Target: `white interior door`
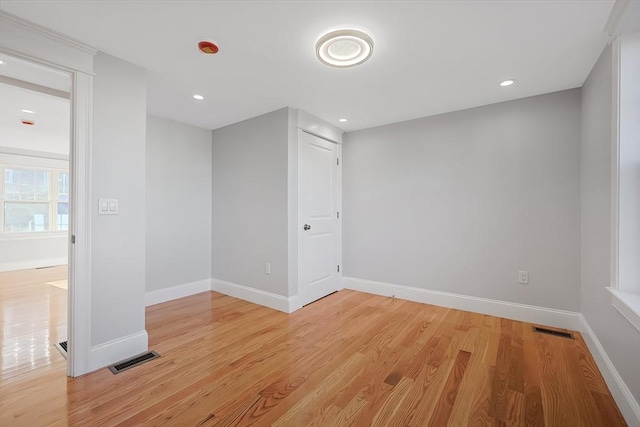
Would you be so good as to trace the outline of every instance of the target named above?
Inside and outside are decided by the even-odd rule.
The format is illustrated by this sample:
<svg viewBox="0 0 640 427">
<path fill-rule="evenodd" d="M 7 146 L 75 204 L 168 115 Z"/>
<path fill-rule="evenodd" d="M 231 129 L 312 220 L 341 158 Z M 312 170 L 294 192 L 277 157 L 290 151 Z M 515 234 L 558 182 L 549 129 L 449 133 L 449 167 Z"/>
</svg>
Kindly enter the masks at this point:
<svg viewBox="0 0 640 427">
<path fill-rule="evenodd" d="M 340 279 L 339 267 L 340 259 L 340 233 L 338 208 L 339 204 L 339 182 L 338 145 L 298 129 L 299 161 L 298 205 L 299 247 L 299 271 L 300 297 L 304 306 L 339 289 Z"/>
</svg>

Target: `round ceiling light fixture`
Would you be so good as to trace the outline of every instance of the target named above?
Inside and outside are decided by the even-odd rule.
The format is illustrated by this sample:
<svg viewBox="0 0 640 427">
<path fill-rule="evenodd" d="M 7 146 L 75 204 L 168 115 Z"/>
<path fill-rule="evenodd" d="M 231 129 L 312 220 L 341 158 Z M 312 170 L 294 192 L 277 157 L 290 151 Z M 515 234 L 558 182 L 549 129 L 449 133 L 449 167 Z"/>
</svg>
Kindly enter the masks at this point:
<svg viewBox="0 0 640 427">
<path fill-rule="evenodd" d="M 332 67 L 345 68 L 354 66 L 362 63 L 369 59 L 373 52 L 373 41 L 370 36 L 363 32 L 356 30 L 344 29 L 330 32 L 321 37 L 316 44 L 316 54 L 320 62 Z"/>
<path fill-rule="evenodd" d="M 193 98 L 197 100 L 202 100 L 205 98 L 201 95 L 197 94 L 192 96 L 194 97 Z"/>
<path fill-rule="evenodd" d="M 517 81 L 514 79 L 508 79 L 510 80 L 506 80 L 500 83 L 500 86 L 504 87 L 512 85 Z"/>
</svg>

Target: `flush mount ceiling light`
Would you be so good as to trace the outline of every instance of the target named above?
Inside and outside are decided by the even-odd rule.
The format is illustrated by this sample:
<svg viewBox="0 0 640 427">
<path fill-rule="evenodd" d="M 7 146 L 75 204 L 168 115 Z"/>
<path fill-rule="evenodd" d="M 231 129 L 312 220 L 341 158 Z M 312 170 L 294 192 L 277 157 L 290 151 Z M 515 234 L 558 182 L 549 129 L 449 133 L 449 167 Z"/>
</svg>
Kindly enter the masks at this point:
<svg viewBox="0 0 640 427">
<path fill-rule="evenodd" d="M 334 67 L 342 68 L 351 67 L 363 63 L 372 56 L 373 48 L 373 41 L 370 36 L 361 31 L 344 29 L 330 32 L 321 37 L 316 44 L 316 54 L 321 63 Z"/>
<path fill-rule="evenodd" d="M 26 113 L 31 114 L 35 114 L 35 111 L 30 110 L 26 109 L 24 109 L 20 111 Z"/>
<path fill-rule="evenodd" d="M 508 79 L 510 80 L 506 80 L 500 83 L 500 86 L 504 87 L 512 85 L 517 81 L 514 79 Z"/>
<path fill-rule="evenodd" d="M 344 118 L 337 120 L 342 123 L 344 123 L 348 121 L 347 119 Z"/>
<path fill-rule="evenodd" d="M 193 94 L 193 98 L 197 100 L 202 100 L 205 98 L 201 95 L 196 95 L 198 94 L 194 95 Z"/>
</svg>

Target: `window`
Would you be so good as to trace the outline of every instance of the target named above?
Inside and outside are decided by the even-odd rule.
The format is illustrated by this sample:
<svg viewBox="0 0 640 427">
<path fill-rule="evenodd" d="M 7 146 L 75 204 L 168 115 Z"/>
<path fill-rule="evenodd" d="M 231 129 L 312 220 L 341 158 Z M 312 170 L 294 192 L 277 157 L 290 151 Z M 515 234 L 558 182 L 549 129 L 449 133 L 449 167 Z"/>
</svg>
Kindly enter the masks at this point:
<svg viewBox="0 0 640 427">
<path fill-rule="evenodd" d="M 2 209 L 0 215 L 2 219 L 1 229 L 3 233 L 22 233 L 68 231 L 69 217 L 69 173 L 62 170 L 16 166 L 2 165 Z"/>
<path fill-rule="evenodd" d="M 614 43 L 614 80 L 613 148 L 612 205 L 612 283 L 609 289 L 613 295 L 612 304 L 640 331 L 640 123 L 637 119 L 640 115 L 640 52 L 640 33 L 621 34 Z"/>
</svg>

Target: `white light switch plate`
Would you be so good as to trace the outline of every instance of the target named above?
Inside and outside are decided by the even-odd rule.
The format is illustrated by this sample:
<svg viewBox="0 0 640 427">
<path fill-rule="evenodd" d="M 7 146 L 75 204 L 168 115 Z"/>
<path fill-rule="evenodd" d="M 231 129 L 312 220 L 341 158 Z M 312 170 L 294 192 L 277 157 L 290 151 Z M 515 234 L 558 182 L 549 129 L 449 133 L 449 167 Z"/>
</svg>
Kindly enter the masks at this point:
<svg viewBox="0 0 640 427">
<path fill-rule="evenodd" d="M 98 205 L 98 215 L 118 215 L 118 199 L 112 199 L 100 198 Z"/>
</svg>

